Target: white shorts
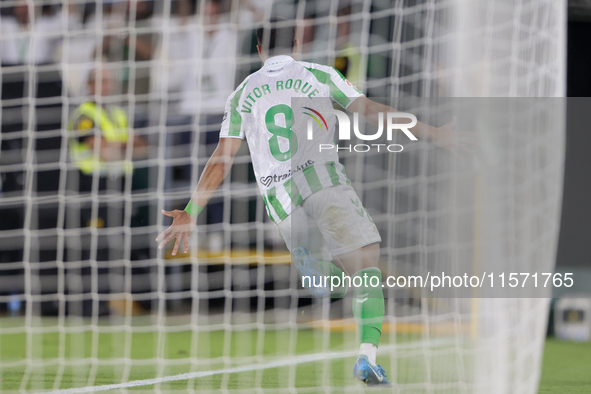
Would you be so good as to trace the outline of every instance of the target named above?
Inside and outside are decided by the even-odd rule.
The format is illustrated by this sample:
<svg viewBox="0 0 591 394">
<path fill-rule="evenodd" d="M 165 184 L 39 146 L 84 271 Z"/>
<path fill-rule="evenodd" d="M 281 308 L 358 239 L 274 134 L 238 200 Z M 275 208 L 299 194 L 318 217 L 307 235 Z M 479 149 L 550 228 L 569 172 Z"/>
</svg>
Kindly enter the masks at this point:
<svg viewBox="0 0 591 394">
<path fill-rule="evenodd" d="M 338 185 L 321 190 L 309 196 L 299 207 L 293 209 L 290 215 L 277 225 L 280 233 L 290 251 L 297 247 L 304 247 L 317 259 L 331 261 L 332 257 L 352 251 L 377 242 L 382 242 L 376 226 L 354 190 L 351 186 Z"/>
</svg>

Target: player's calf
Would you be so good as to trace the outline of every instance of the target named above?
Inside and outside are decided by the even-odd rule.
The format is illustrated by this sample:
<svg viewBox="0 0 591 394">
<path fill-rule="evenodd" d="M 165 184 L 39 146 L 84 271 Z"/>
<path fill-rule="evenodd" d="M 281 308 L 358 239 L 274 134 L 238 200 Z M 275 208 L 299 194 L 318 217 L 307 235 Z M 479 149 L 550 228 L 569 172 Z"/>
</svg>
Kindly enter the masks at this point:
<svg viewBox="0 0 591 394">
<path fill-rule="evenodd" d="M 292 250 L 292 261 L 300 273 L 302 280 L 302 286 L 308 289 L 313 296 L 319 298 L 325 298 L 330 296 L 330 284 L 325 280 L 322 268 L 316 259 L 310 254 L 308 250 L 302 247 L 297 247 Z"/>
<path fill-rule="evenodd" d="M 332 263 L 328 261 L 318 261 L 310 254 L 308 250 L 302 247 L 293 248 L 292 255 L 292 261 L 300 273 L 302 280 L 302 286 L 308 289 L 312 295 L 318 298 L 323 298 L 330 297 L 336 299 L 342 298 L 347 292 L 348 288 L 347 283 L 344 279 L 344 272 Z"/>
<path fill-rule="evenodd" d="M 376 267 L 369 267 L 359 271 L 354 275 L 353 284 L 360 284 L 354 288 L 353 307 L 353 312 L 357 322 L 360 338 L 360 355 L 353 369 L 353 373 L 356 378 L 367 383 L 369 385 L 376 385 L 389 384 L 384 371 L 376 362 L 377 347 L 381 336 L 382 325 L 384 314 L 384 301 L 381 280 L 381 271 Z"/>
</svg>

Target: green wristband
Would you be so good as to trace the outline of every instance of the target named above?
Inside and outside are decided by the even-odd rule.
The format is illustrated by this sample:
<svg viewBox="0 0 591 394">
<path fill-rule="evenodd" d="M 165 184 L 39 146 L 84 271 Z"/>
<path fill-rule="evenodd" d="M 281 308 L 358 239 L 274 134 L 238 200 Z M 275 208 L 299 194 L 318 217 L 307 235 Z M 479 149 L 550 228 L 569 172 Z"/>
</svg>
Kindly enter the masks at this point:
<svg viewBox="0 0 591 394">
<path fill-rule="evenodd" d="M 193 217 L 197 217 L 203 209 L 203 208 L 196 204 L 195 204 L 191 199 L 184 210 L 186 212 Z"/>
</svg>

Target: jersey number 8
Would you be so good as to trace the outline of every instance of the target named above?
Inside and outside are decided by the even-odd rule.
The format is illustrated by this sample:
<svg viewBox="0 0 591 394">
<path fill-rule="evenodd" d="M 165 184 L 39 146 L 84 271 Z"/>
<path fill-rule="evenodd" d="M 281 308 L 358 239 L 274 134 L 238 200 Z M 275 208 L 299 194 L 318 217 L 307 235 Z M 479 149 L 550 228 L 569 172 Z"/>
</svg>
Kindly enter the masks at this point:
<svg viewBox="0 0 591 394">
<path fill-rule="evenodd" d="M 265 119 L 267 129 L 272 135 L 268 142 L 270 151 L 274 158 L 282 162 L 291 159 L 292 156 L 296 154 L 298 147 L 297 135 L 291 131 L 293 113 L 291 107 L 285 104 L 279 104 L 272 107 L 266 112 Z M 279 145 L 279 137 L 287 139 L 289 144 L 286 151 L 282 152 Z M 285 127 L 281 126 L 277 124 L 275 118 L 279 114 L 283 114 L 285 119 Z"/>
</svg>

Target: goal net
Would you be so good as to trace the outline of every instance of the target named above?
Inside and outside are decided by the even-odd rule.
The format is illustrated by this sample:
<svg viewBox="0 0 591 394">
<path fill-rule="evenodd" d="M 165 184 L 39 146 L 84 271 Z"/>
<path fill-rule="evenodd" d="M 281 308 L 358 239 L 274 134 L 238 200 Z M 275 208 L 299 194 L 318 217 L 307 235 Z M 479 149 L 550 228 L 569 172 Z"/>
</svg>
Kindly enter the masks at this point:
<svg viewBox="0 0 591 394">
<path fill-rule="evenodd" d="M 363 392 L 365 387 L 350 374 L 360 348 L 350 292 L 341 299 L 316 299 L 304 288 L 290 256 L 256 184 L 247 144 L 243 143 L 228 177 L 200 216 L 187 253 L 172 254 L 170 245 L 159 251 L 155 238 L 172 222 L 160 211 L 184 208 L 218 140 L 226 99 L 246 76 L 260 68 L 255 31 L 275 16 L 295 27 L 300 59 L 333 66 L 368 97 L 415 115 L 422 121 L 441 127 L 455 117 L 457 130 L 475 132 L 479 145 L 455 155 L 427 141 L 409 142 L 405 135 L 385 143 L 404 147 L 402 152 L 342 148 L 338 153 L 347 173 L 334 175 L 353 186 L 381 235 L 380 260 L 385 295 L 385 315 L 377 358 L 398 393 L 537 393 L 551 290 L 545 275 L 554 271 L 562 188 L 564 129 L 566 3 L 558 0 L 267 0 L 263 1 L 211 0 L 15 0 L 0 2 L 1 105 L 0 110 L 0 391 L 52 391 L 83 392 L 136 389 L 164 392 Z M 396 283 L 411 276 L 423 278 L 424 286 Z M 469 283 L 456 286 L 453 277 L 466 275 Z M 434 278 L 452 277 L 434 288 Z M 514 273 L 520 286 L 510 285 Z"/>
</svg>

